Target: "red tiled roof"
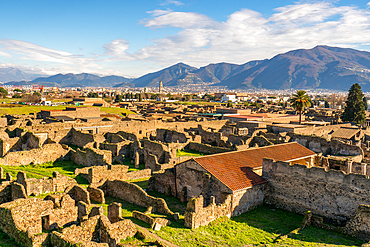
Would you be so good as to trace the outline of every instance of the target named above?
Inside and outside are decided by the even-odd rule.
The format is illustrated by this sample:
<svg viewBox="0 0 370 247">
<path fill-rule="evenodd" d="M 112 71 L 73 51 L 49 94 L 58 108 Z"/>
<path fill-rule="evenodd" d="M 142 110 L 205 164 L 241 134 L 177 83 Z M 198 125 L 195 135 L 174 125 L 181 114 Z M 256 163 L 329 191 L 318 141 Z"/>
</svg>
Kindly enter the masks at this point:
<svg viewBox="0 0 370 247">
<path fill-rule="evenodd" d="M 265 179 L 253 172 L 252 169 L 262 167 L 263 158 L 268 158 L 281 161 L 289 161 L 314 155 L 315 153 L 299 144 L 295 142 L 289 143 L 263 147 L 250 149 L 242 151 L 229 152 L 225 153 L 194 158 L 195 161 L 229 188 L 234 191 L 265 183 Z"/>
</svg>

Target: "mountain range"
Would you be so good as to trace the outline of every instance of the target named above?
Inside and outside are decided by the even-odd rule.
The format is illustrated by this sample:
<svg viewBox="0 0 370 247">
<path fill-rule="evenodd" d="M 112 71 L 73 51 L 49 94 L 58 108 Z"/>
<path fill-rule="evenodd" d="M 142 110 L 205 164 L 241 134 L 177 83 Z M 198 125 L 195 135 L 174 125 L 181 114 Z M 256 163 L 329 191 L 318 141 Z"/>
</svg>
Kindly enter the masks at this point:
<svg viewBox="0 0 370 247">
<path fill-rule="evenodd" d="M 43 85 L 47 86 L 68 87 L 111 87 L 119 84 L 123 87 L 132 87 L 135 85 L 131 83 L 134 79 L 127 78 L 120 76 L 107 76 L 101 77 L 93 74 L 85 73 L 77 74 L 70 73 L 66 74 L 59 74 L 48 77 L 40 77 L 35 79 L 31 81 L 22 81 L 16 82 L 12 81 L 4 84 L 15 85 Z"/>
<path fill-rule="evenodd" d="M 6 84 L 22 83 L 52 85 L 63 87 L 82 87 L 87 86 L 96 87 L 100 86 L 109 87 L 157 87 L 161 80 L 166 87 L 188 87 L 192 85 L 201 85 L 224 86 L 230 89 L 256 89 L 260 88 L 269 89 L 312 89 L 316 88 L 342 90 L 347 91 L 352 84 L 359 83 L 364 91 L 370 91 L 370 52 L 355 50 L 356 49 L 322 46 L 317 46 L 311 49 L 300 49 L 277 55 L 270 59 L 251 61 L 241 65 L 228 63 L 222 63 L 210 64 L 200 68 L 196 68 L 183 63 L 179 63 L 156 72 L 147 74 L 135 79 L 116 76 L 110 76 L 100 77 L 96 75 L 84 73 L 80 74 L 60 74 L 48 77 L 42 77 L 26 82 L 11 82 Z"/>
</svg>

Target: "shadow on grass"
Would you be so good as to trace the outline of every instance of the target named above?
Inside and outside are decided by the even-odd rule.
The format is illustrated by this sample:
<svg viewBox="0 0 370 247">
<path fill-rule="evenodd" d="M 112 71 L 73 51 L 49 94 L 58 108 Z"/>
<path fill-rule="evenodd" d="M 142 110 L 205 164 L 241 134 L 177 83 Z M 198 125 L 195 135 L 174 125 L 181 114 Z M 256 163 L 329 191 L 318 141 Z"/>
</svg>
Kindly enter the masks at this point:
<svg viewBox="0 0 370 247">
<path fill-rule="evenodd" d="M 146 191 L 150 196 L 161 198 L 165 200 L 169 208 L 172 212 L 177 212 L 181 214 L 182 215 L 184 215 L 186 208 L 186 203 L 185 203 L 181 201 L 177 198 L 173 196 L 166 196 L 165 194 L 153 191 Z"/>
<path fill-rule="evenodd" d="M 262 230 L 269 233 L 280 235 L 275 240 L 279 239 L 279 237 L 290 233 L 299 227 L 303 219 L 303 216 L 264 205 L 253 210 L 230 219 L 232 221 L 248 225 Z M 295 233 L 289 235 L 289 239 L 322 244 L 357 246 L 361 246 L 362 241 L 352 237 L 342 234 L 311 226 L 310 226 L 294 234 Z"/>
</svg>

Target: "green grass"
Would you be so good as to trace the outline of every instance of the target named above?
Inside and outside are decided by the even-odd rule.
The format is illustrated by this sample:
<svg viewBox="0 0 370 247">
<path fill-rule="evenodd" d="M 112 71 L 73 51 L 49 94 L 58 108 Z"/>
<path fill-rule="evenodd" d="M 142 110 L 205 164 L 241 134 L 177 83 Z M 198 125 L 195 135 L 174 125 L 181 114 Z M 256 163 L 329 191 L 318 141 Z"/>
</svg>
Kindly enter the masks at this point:
<svg viewBox="0 0 370 247">
<path fill-rule="evenodd" d="M 17 244 L 14 239 L 7 235 L 7 234 L 0 230 L 0 247 L 21 247 L 21 245 Z"/>
<path fill-rule="evenodd" d="M 259 208 L 230 219 L 224 217 L 212 222 L 208 226 L 200 227 L 194 230 L 183 228 L 170 226 L 164 227 L 156 233 L 160 237 L 180 246 L 275 246 L 361 246 L 362 241 L 337 233 L 310 226 L 303 230 L 286 238 L 281 237 L 294 231 L 300 226 L 303 216 L 281 210 L 270 208 L 266 206 L 261 206 Z"/>
<path fill-rule="evenodd" d="M 0 117 L 1 115 L 10 114 L 25 114 L 27 115 L 31 113 L 36 113 L 41 111 L 42 110 L 62 110 L 66 108 L 66 106 L 30 106 L 26 105 L 22 106 L 17 105 L 13 107 L 13 105 L 9 105 L 12 107 L 1 107 L 1 104 L 0 107 Z M 135 114 L 135 113 L 124 108 L 106 107 L 100 107 L 100 110 L 103 112 L 121 115 L 126 114 Z"/>
<path fill-rule="evenodd" d="M 131 180 L 129 182 L 133 183 L 139 186 L 144 189 L 147 189 L 147 185 L 148 185 L 149 178 L 143 178 L 139 179 Z"/>
<path fill-rule="evenodd" d="M 176 151 L 176 155 L 177 157 L 186 156 L 191 156 L 195 157 L 204 156 L 205 154 L 195 151 L 191 150 L 187 150 L 181 149 L 183 150 L 178 150 Z"/>
<path fill-rule="evenodd" d="M 131 162 L 131 159 L 127 159 L 123 161 L 122 164 L 128 166 L 129 166 L 128 172 L 133 171 L 135 171 L 145 169 L 145 164 L 141 163 L 139 165 L 139 169 L 135 168 L 135 164 Z"/>
<path fill-rule="evenodd" d="M 88 184 L 83 178 L 79 176 L 75 176 L 74 172 L 76 168 L 84 168 L 84 166 L 78 165 L 72 161 L 68 160 L 69 161 L 61 161 L 49 162 L 42 164 L 33 165 L 33 164 L 21 166 L 8 166 L 0 165 L 4 169 L 4 173 L 10 172 L 13 178 L 16 178 L 17 172 L 22 171 L 26 173 L 27 178 L 35 178 L 52 177 L 53 171 L 58 171 L 59 173 L 76 179 L 77 182 L 81 184 Z"/>
</svg>

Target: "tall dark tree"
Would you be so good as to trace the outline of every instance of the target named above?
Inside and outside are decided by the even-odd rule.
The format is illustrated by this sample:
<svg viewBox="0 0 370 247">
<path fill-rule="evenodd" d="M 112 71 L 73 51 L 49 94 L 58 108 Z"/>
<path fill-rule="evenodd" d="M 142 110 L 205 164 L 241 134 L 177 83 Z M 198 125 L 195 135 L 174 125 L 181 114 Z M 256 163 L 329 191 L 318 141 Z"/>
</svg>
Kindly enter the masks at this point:
<svg viewBox="0 0 370 247">
<path fill-rule="evenodd" d="M 365 110 L 365 112 L 368 108 L 368 104 L 367 99 L 365 96 L 363 99 Z"/>
<path fill-rule="evenodd" d="M 364 95 L 362 92 L 361 87 L 358 83 L 354 83 L 351 87 L 348 94 L 344 111 L 341 117 L 342 121 L 347 122 L 353 122 L 357 124 L 361 124 L 365 123 L 366 119 L 365 107 L 363 101 Z"/>
<path fill-rule="evenodd" d="M 309 102 L 311 101 L 310 99 L 304 90 L 298 90 L 295 95 L 294 93 L 292 97 L 290 100 L 290 101 L 292 105 L 296 110 L 299 114 L 299 124 L 301 124 L 301 119 L 302 113 L 305 107 L 310 107 L 311 103 Z"/>
</svg>

